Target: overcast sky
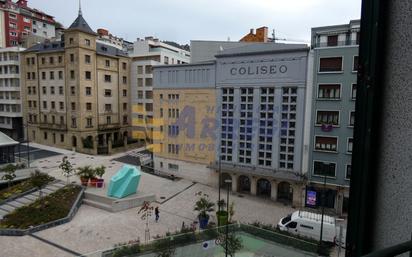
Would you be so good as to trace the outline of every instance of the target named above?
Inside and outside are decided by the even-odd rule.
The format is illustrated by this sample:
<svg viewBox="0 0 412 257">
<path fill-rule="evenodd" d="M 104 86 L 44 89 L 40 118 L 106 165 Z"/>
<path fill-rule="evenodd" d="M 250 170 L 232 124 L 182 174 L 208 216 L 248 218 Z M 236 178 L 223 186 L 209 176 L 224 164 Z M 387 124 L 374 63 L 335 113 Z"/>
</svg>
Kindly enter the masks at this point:
<svg viewBox="0 0 412 257">
<path fill-rule="evenodd" d="M 93 29 L 106 28 L 113 34 L 133 42 L 137 37 L 154 36 L 162 40 L 169 40 L 184 44 L 188 43 L 192 40 L 238 40 L 252 28 L 267 26 L 271 37 L 272 30 L 276 29 L 276 37 L 310 42 L 310 28 L 320 26 L 348 23 L 350 19 L 360 19 L 361 0 L 355 0 L 114 0 L 82 0 L 83 16 Z M 53 16 L 66 27 L 70 25 L 77 16 L 78 6 L 78 0 L 29 0 L 29 7 L 40 9 Z"/>
</svg>

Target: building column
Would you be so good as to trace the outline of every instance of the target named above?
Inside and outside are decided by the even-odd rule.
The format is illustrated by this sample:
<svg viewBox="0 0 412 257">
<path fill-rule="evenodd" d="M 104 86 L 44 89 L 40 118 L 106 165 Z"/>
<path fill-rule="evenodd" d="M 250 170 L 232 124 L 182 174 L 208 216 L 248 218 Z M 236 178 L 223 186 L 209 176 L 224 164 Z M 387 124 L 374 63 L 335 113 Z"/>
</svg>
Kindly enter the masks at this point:
<svg viewBox="0 0 412 257">
<path fill-rule="evenodd" d="M 252 177 L 250 181 L 251 181 L 251 189 L 250 191 L 251 195 L 256 195 L 257 193 L 257 178 L 253 176 Z"/>
<path fill-rule="evenodd" d="M 108 155 L 110 155 L 112 150 L 112 138 L 113 137 L 109 136 L 108 141 L 108 146 L 107 144 L 108 150 Z"/>
<path fill-rule="evenodd" d="M 302 197 L 304 197 L 302 193 L 303 192 L 302 188 L 300 184 L 293 184 L 291 185 L 293 189 L 293 194 L 292 205 L 296 207 L 302 207 L 303 205 Z"/>
<path fill-rule="evenodd" d="M 273 201 L 277 201 L 277 193 L 278 189 L 277 185 L 278 185 L 277 181 L 273 180 L 271 182 L 271 198 Z"/>
<path fill-rule="evenodd" d="M 234 174 L 231 175 L 232 183 L 232 192 L 235 192 L 235 194 L 238 190 L 238 175 Z"/>
<path fill-rule="evenodd" d="M 98 152 L 98 136 L 94 136 L 96 137 L 93 137 L 93 151 L 96 156 Z"/>
</svg>

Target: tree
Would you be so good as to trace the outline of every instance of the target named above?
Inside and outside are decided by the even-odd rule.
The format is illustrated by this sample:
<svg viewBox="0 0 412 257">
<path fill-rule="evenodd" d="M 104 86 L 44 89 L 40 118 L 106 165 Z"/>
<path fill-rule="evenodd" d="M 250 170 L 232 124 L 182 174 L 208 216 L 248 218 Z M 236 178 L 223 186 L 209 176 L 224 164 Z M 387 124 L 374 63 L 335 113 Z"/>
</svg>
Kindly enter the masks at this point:
<svg viewBox="0 0 412 257">
<path fill-rule="evenodd" d="M 35 187 L 39 192 L 39 198 L 43 197 L 42 196 L 42 190 L 48 183 L 50 179 L 49 179 L 48 175 L 42 173 L 38 170 L 35 170 L 35 172 L 31 174 L 31 176 L 30 181 L 34 188 Z"/>
<path fill-rule="evenodd" d="M 16 177 L 15 170 L 16 172 L 16 166 L 12 164 L 9 164 L 3 168 L 2 169 L 1 171 L 5 173 L 2 177 L 2 178 L 0 179 L 5 180 L 8 182 L 8 187 L 10 187 L 12 182 Z"/>
<path fill-rule="evenodd" d="M 62 162 L 59 166 L 60 169 L 62 169 L 62 173 L 64 177 L 65 176 L 67 180 L 67 184 L 69 184 L 69 178 L 74 175 L 75 170 L 69 160 L 67 156 L 64 156 L 62 160 Z"/>
<path fill-rule="evenodd" d="M 221 238 L 220 246 L 226 251 L 226 240 L 227 242 L 227 254 L 232 257 L 234 257 L 236 252 L 242 249 L 243 247 L 241 238 L 237 236 L 233 233 L 231 233 L 227 235 L 221 234 L 220 238 Z"/>
</svg>

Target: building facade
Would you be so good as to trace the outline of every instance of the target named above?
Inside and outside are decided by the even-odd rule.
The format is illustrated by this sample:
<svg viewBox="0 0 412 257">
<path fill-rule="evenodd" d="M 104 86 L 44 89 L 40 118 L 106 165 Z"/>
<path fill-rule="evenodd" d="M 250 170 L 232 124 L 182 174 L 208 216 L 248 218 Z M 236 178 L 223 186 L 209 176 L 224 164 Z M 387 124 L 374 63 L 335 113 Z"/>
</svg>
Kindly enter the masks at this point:
<svg viewBox="0 0 412 257">
<path fill-rule="evenodd" d="M 153 112 L 154 108 L 153 103 L 153 73 L 152 68 L 154 65 L 183 64 L 190 62 L 190 53 L 182 49 L 160 42 L 159 40 L 152 37 L 147 37 L 144 39 L 138 39 L 133 46 L 133 51 L 129 52 L 132 61 L 131 66 L 131 95 L 133 110 L 132 114 L 133 122 L 133 137 L 142 142 L 146 142 L 151 143 L 153 138 Z"/>
<path fill-rule="evenodd" d="M 22 104 L 20 92 L 20 53 L 23 49 L 18 47 L 0 48 L 0 131 L 4 133 L 15 140 L 22 140 L 24 137 L 23 130 L 22 111 L 21 104 Z"/>
<path fill-rule="evenodd" d="M 306 194 L 306 206 L 311 207 L 321 206 L 323 188 L 325 187 L 325 205 L 340 214 L 346 212 L 348 203 L 351 168 L 351 156 L 353 140 L 353 128 L 355 120 L 355 106 L 357 75 L 357 66 L 360 20 L 353 20 L 348 24 L 342 25 L 312 28 L 312 45 L 314 57 L 313 91 L 310 154 L 309 166 L 310 170 L 310 183 L 307 187 Z M 324 184 L 326 178 L 326 187 Z"/>
<path fill-rule="evenodd" d="M 122 38 L 112 35 L 108 30 L 100 28 L 97 31 L 98 36 L 97 41 L 100 43 L 117 48 L 126 52 L 133 47 L 132 43 L 127 41 Z"/>
<path fill-rule="evenodd" d="M 229 177 L 232 181 L 232 190 L 236 192 L 248 193 L 286 202 L 296 206 L 302 206 L 306 179 L 305 173 L 303 169 L 304 137 L 305 121 L 310 118 L 305 116 L 305 110 L 308 54 L 309 50 L 306 45 L 297 45 L 266 43 L 260 43 L 238 48 L 225 50 L 216 56 L 217 123 L 218 137 L 216 151 L 216 161 L 212 166 L 217 170 L 221 170 L 223 181 Z"/>
<path fill-rule="evenodd" d="M 154 99 L 154 141 L 154 168 L 156 172 L 184 178 L 205 184 L 217 186 L 218 177 L 216 172 L 210 168 L 210 163 L 214 162 L 215 156 L 215 104 L 216 100 L 215 81 L 215 65 L 213 61 L 209 63 L 159 66 L 154 67 L 154 85 L 153 89 Z"/>
<path fill-rule="evenodd" d="M 129 136 L 130 116 L 130 62 L 126 54 L 120 50 L 112 47 L 96 43 L 97 35 L 89 26 L 79 10 L 79 16 L 64 33 L 64 41 L 59 41 L 35 45 L 22 53 L 22 81 L 24 96 L 24 117 L 28 124 L 28 137 L 30 141 L 45 144 L 92 154 L 107 154 L 113 152 L 115 148 L 125 147 Z"/>
<path fill-rule="evenodd" d="M 0 1 L 0 48 L 9 47 L 21 45 L 25 39 L 27 37 L 31 35 L 42 38 L 51 38 L 55 37 L 55 21 L 53 17 L 41 11 L 28 6 L 27 0 L 18 0 L 16 3 L 11 0 Z"/>
</svg>

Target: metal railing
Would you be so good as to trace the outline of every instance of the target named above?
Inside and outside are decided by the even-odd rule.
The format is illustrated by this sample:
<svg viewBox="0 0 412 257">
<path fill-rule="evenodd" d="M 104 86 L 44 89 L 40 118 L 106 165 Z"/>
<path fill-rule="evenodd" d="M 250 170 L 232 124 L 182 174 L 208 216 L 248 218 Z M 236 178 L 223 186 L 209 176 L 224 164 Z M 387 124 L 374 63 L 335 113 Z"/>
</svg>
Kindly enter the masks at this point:
<svg viewBox="0 0 412 257">
<path fill-rule="evenodd" d="M 376 251 L 373 252 L 363 256 L 364 257 L 392 257 L 409 252 L 409 256 L 412 257 L 412 240 L 402 243 Z"/>
</svg>

